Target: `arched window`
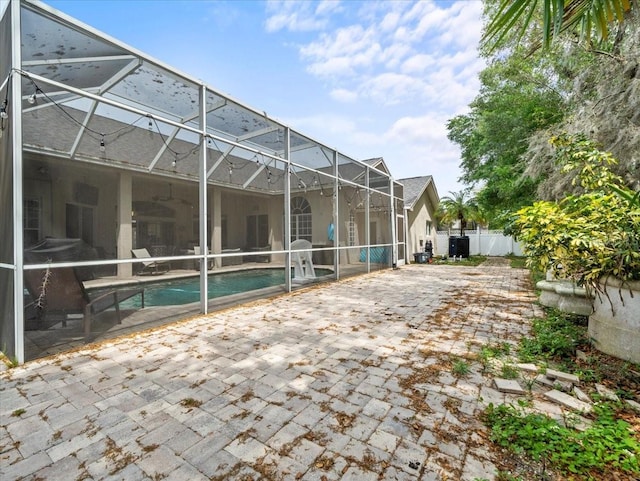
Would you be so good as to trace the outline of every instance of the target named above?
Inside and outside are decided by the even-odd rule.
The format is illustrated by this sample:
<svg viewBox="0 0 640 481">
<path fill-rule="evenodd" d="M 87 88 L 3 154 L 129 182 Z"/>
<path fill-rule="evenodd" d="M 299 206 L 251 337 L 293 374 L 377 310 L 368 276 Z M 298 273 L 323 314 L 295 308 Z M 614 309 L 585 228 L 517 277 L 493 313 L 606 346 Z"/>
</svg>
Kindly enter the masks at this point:
<svg viewBox="0 0 640 481">
<path fill-rule="evenodd" d="M 291 241 L 302 239 L 311 242 L 312 240 L 312 218 L 311 207 L 308 201 L 303 197 L 295 197 L 291 199 Z"/>
</svg>

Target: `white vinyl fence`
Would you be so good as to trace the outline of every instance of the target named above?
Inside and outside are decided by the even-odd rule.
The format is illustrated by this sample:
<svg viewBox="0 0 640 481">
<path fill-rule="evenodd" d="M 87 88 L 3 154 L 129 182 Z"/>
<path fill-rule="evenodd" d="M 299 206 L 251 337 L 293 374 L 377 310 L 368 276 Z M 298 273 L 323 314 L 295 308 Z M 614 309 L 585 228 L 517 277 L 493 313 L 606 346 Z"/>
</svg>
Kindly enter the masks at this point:
<svg viewBox="0 0 640 481">
<path fill-rule="evenodd" d="M 520 244 L 514 240 L 512 236 L 505 236 L 502 230 L 465 230 L 465 235 L 469 237 L 469 255 L 503 256 L 511 253 L 518 256 L 523 255 Z M 449 236 L 459 236 L 459 230 L 455 230 L 448 231 L 438 231 L 436 235 L 436 240 L 434 248 L 434 255 L 439 256 L 444 256 L 449 254 Z"/>
</svg>

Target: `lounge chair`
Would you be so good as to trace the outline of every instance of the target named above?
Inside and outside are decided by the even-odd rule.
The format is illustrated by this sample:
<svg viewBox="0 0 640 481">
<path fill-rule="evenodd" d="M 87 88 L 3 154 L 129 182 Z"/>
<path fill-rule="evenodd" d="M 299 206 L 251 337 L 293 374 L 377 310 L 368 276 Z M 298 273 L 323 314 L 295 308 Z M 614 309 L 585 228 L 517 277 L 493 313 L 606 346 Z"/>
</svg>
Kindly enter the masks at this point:
<svg viewBox="0 0 640 481">
<path fill-rule="evenodd" d="M 243 262 L 242 256 L 238 255 L 234 255 L 232 256 L 228 256 L 222 257 L 222 266 L 226 266 L 239 265 Z M 243 251 L 239 248 L 228 248 L 226 249 L 222 249 L 221 254 L 238 254 Z"/>
<path fill-rule="evenodd" d="M 165 273 L 169 271 L 171 267 L 169 261 L 142 261 L 142 269 L 137 273 L 142 274 L 154 274 Z M 140 259 L 151 258 L 151 256 L 146 248 L 142 248 L 138 249 L 133 249 L 131 251 L 135 258 Z"/>
<path fill-rule="evenodd" d="M 202 250 L 200 246 L 198 245 L 197 245 L 193 247 L 195 256 L 196 255 L 200 255 L 202 254 Z M 207 267 L 207 271 L 213 267 L 213 261 L 211 260 L 207 260 L 206 263 Z M 196 260 L 197 267 L 196 270 L 200 270 L 201 262 L 201 260 Z"/>
<path fill-rule="evenodd" d="M 132 288 L 104 291 L 95 296 L 90 296 L 79 279 L 74 269 L 70 267 L 64 268 L 52 268 L 47 275 L 46 269 L 24 270 L 25 285 L 32 299 L 31 303 L 25 306 L 25 311 L 35 313 L 38 323 L 34 328 L 40 328 L 47 325 L 46 318 L 55 315 L 62 315 L 62 323 L 65 327 L 68 314 L 82 314 L 85 338 L 89 336 L 91 332 L 92 316 L 114 306 L 119 324 L 122 320 L 120 308 L 120 302 L 137 295 L 141 295 L 141 305 L 144 309 L 144 290 L 140 288 Z"/>
</svg>

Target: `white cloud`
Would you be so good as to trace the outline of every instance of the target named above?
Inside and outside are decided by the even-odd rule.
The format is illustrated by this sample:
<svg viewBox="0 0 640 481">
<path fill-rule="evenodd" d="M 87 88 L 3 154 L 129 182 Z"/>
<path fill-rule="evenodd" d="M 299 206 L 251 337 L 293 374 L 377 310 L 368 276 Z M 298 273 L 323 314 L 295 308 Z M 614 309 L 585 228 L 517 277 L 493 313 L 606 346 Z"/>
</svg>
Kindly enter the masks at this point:
<svg viewBox="0 0 640 481">
<path fill-rule="evenodd" d="M 420 53 L 412 56 L 408 58 L 402 63 L 401 70 L 404 74 L 419 73 L 424 72 L 427 68 L 432 66 L 437 62 L 431 54 Z"/>
<path fill-rule="evenodd" d="M 312 64 L 307 67 L 307 71 L 320 77 L 341 76 L 350 76 L 355 74 L 352 64 L 351 59 L 347 57 L 334 57 L 322 62 L 317 62 Z"/>
<path fill-rule="evenodd" d="M 375 38 L 375 32 L 371 29 L 365 29 L 360 25 L 353 25 L 338 30 L 335 35 L 322 34 L 318 40 L 300 48 L 302 58 L 310 61 L 309 71 L 321 76 L 326 74 L 350 76 L 352 72 L 352 67 L 366 67 L 372 65 L 380 54 L 381 49 Z M 339 64 L 345 67 L 342 73 L 334 68 L 325 69 L 323 64 L 332 64 L 334 59 L 340 59 Z"/>
<path fill-rule="evenodd" d="M 322 0 L 319 4 L 315 11 L 316 15 L 329 15 L 343 10 L 340 0 Z"/>
<path fill-rule="evenodd" d="M 451 4 L 435 3 L 431 1 L 412 2 L 380 2 L 359 10 L 359 23 L 345 22 L 343 17 L 333 19 L 344 21 L 339 27 L 324 31 L 316 38 L 300 46 L 299 50 L 302 60 L 307 62 L 307 72 L 329 81 L 332 91 L 343 91 L 358 92 L 360 97 L 367 97 L 383 105 L 393 105 L 404 102 L 441 103 L 440 91 L 444 88 L 461 93 L 466 102 L 471 98 L 464 93 L 469 77 L 478 73 L 473 69 L 478 67 L 476 46 L 481 32 L 482 1 L 462 1 Z"/>
<path fill-rule="evenodd" d="M 327 26 L 328 20 L 326 16 L 336 10 L 337 6 L 333 7 L 329 4 L 334 2 L 322 2 L 314 11 L 312 2 L 298 2 L 282 0 L 270 0 L 267 4 L 267 12 L 271 15 L 266 19 L 265 26 L 267 32 L 276 32 L 280 30 L 288 30 L 294 32 L 299 32 L 319 30 Z"/>
<path fill-rule="evenodd" d="M 463 48 L 478 44 L 482 34 L 482 24 L 481 20 L 483 11 L 483 3 L 478 1 L 470 2 L 457 2 L 452 8 L 452 15 L 446 19 L 443 25 L 444 34 L 440 37 L 444 45 L 452 43 Z"/>
<path fill-rule="evenodd" d="M 382 73 L 363 82 L 360 86 L 359 90 L 362 95 L 372 99 L 380 104 L 387 105 L 393 105 L 404 101 L 408 98 L 419 99 L 423 99 L 427 87 L 421 79 L 397 73 Z"/>
<path fill-rule="evenodd" d="M 395 31 L 397 27 L 398 23 L 400 19 L 400 14 L 397 12 L 388 12 L 384 17 L 380 23 L 380 27 L 383 32 Z"/>
<path fill-rule="evenodd" d="M 330 92 L 330 96 L 334 99 L 340 102 L 345 103 L 351 103 L 355 102 L 358 98 L 357 92 L 345 89 L 335 89 Z"/>
<path fill-rule="evenodd" d="M 404 117 L 396 120 L 389 130 L 385 135 L 386 140 L 397 142 L 402 141 L 411 144 L 422 144 L 445 138 L 447 133 L 445 123 L 445 119 L 438 118 L 432 115 L 427 115 L 418 117 Z"/>
<path fill-rule="evenodd" d="M 348 155 L 355 153 L 359 159 L 383 156 L 396 178 L 433 174 L 440 193 L 459 190 L 459 149 L 447 139 L 446 122 L 451 118 L 468 110 L 468 104 L 477 94 L 479 86 L 477 75 L 485 65 L 483 60 L 478 58 L 477 45 L 481 35 L 483 2 L 464 0 L 453 2 L 424 0 L 420 1 L 342 2 L 338 8 L 321 12 L 316 8 L 316 20 L 327 20 L 326 27 L 297 44 L 300 58 L 309 73 L 323 80 L 330 100 L 349 105 L 349 114 L 330 114 L 330 106 L 323 107 L 324 114 L 296 119 L 294 125 L 307 129 L 321 140 L 327 139 Z M 357 117 L 360 107 L 371 117 Z M 297 14 L 304 9 L 296 7 Z"/>
</svg>

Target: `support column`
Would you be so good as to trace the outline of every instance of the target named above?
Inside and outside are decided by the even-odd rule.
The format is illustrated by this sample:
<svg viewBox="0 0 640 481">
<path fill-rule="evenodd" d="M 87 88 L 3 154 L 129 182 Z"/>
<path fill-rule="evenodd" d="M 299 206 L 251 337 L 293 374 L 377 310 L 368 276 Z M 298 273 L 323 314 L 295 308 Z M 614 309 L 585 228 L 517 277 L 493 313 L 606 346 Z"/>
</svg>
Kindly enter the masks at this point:
<svg viewBox="0 0 640 481">
<path fill-rule="evenodd" d="M 207 110 L 206 105 L 207 95 L 206 86 L 201 83 L 199 91 L 199 128 L 201 129 L 200 144 L 200 151 L 198 171 L 199 195 L 199 240 L 201 251 L 204 255 L 208 255 L 209 251 L 208 226 L 208 202 L 207 179 L 207 142 L 205 137 L 207 129 L 207 124 L 206 120 Z M 208 260 L 205 259 L 201 261 L 200 276 L 200 312 L 204 314 L 208 313 Z"/>
<path fill-rule="evenodd" d="M 14 331 L 15 341 L 14 350 L 17 361 L 21 364 L 25 362 L 24 329 L 24 321 L 23 268 L 24 264 L 23 251 L 23 170 L 22 139 L 22 77 L 14 70 L 10 83 L 7 87 L 11 91 L 10 106 L 10 117 L 12 137 L 13 177 L 13 205 L 14 209 L 13 230 L 14 266 Z M 11 47 L 11 66 L 18 69 L 21 65 L 21 44 L 19 40 L 21 38 L 20 1 L 14 0 L 9 5 L 11 20 L 11 37 L 13 41 Z"/>
<path fill-rule="evenodd" d="M 286 126 L 284 133 L 284 170 L 285 174 L 284 179 L 284 239 L 285 259 L 285 287 L 287 292 L 291 292 L 292 287 L 290 274 L 292 265 L 291 260 L 291 252 L 290 248 L 291 242 L 291 200 L 290 177 L 291 168 L 290 163 L 290 146 L 291 134 L 290 129 Z"/>
<path fill-rule="evenodd" d="M 389 176 L 390 192 L 390 214 L 392 245 L 392 267 L 395 268 L 397 267 L 398 257 L 398 246 L 397 223 L 398 220 L 396 215 L 394 193 L 394 186 L 393 179 Z"/>
<path fill-rule="evenodd" d="M 132 177 L 130 172 L 121 172 L 118 177 L 118 193 L 117 216 L 117 259 L 124 259 L 131 258 L 133 245 L 132 208 Z M 117 264 L 117 278 L 128 278 L 132 276 L 133 271 L 132 264 Z"/>
<path fill-rule="evenodd" d="M 334 269 L 336 280 L 340 280 L 340 260 L 342 253 L 340 249 L 340 236 L 341 224 L 339 194 L 339 185 L 338 152 L 334 150 L 332 158 L 333 160 L 333 191 L 332 195 L 333 211 L 334 233 Z"/>
<path fill-rule="evenodd" d="M 371 272 L 371 261 L 370 263 L 371 255 L 370 257 L 371 252 L 370 219 L 371 197 L 371 191 L 369 190 L 370 182 L 369 184 L 370 175 L 370 171 L 369 167 L 366 167 L 365 182 L 366 192 L 365 203 L 365 217 L 364 224 L 365 233 L 366 255 L 366 259 L 367 273 Z"/>
<path fill-rule="evenodd" d="M 212 211 L 212 234 L 211 243 L 213 254 L 219 254 L 222 250 L 222 236 L 221 191 L 219 187 L 213 187 L 212 202 L 213 202 Z M 222 266 L 222 258 L 215 258 L 215 267 L 218 268 Z"/>
</svg>

